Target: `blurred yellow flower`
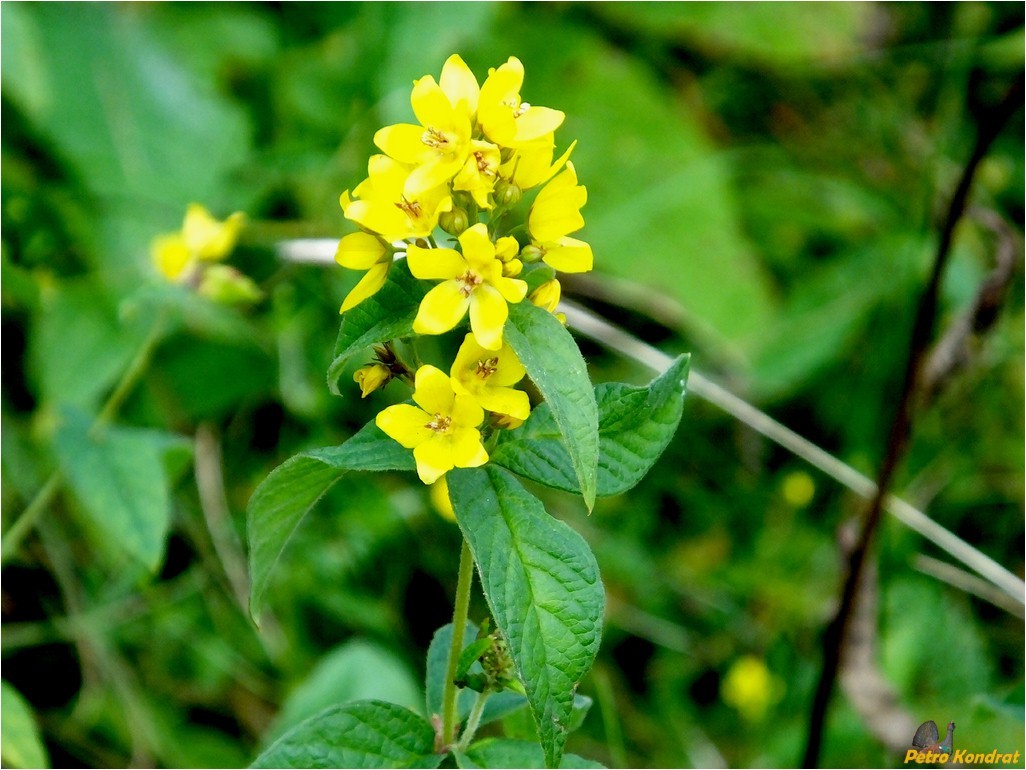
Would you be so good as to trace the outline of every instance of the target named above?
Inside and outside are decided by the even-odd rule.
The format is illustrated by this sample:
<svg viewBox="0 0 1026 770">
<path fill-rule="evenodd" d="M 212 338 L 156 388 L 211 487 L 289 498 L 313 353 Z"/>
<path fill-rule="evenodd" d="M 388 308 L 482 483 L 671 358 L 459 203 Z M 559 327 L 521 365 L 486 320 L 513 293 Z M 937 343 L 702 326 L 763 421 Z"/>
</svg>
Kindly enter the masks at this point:
<svg viewBox="0 0 1026 770">
<path fill-rule="evenodd" d="M 567 161 L 565 169 L 541 189 L 531 207 L 528 218 L 528 229 L 534 246 L 540 250 L 542 259 L 557 270 L 570 273 L 585 272 L 592 269 L 593 259 L 591 247 L 584 242 L 568 236 L 583 227 L 584 221 L 580 211 L 587 201 L 586 187 L 577 184 L 576 172 L 572 162 Z"/>
<path fill-rule="evenodd" d="M 738 659 L 728 671 L 721 687 L 721 693 L 723 701 L 738 710 L 745 719 L 756 722 L 764 718 L 768 708 L 779 700 L 783 694 L 783 686 L 781 680 L 770 672 L 763 660 L 749 654 Z"/>
<path fill-rule="evenodd" d="M 388 407 L 377 415 L 376 424 L 385 433 L 403 446 L 413 450 L 419 476 L 425 484 L 432 484 L 454 467 L 478 467 L 488 460 L 478 429 L 485 415 L 473 397 L 455 393 L 449 377 L 435 367 L 428 365 L 419 368 L 416 373 L 413 400 L 418 405 L 401 404 Z"/>
<path fill-rule="evenodd" d="M 345 298 L 340 308 L 340 313 L 344 313 L 378 291 L 383 286 L 392 263 L 391 251 L 379 237 L 363 232 L 358 232 L 342 237 L 335 255 L 335 262 L 348 269 L 368 271 Z"/>
<path fill-rule="evenodd" d="M 467 333 L 451 368 L 452 386 L 456 392 L 473 396 L 484 409 L 521 420 L 526 419 L 530 412 L 530 402 L 526 393 L 511 387 L 520 381 L 527 374 L 525 369 L 509 345 L 504 343 L 498 351 L 488 350 L 479 345 L 472 334 Z"/>
<path fill-rule="evenodd" d="M 526 294 L 527 285 L 524 281 L 503 275 L 503 262 L 496 255 L 496 246 L 489 238 L 485 224 L 479 223 L 463 232 L 458 239 L 463 250 L 462 254 L 452 249 L 427 249 L 411 244 L 408 249 L 407 260 L 411 273 L 417 278 L 443 281 L 428 292 L 422 301 L 413 326 L 414 333 L 423 334 L 441 334 L 453 328 L 469 311 L 472 332 L 480 345 L 490 350 L 499 350 L 502 344 L 503 327 L 508 316 L 507 302 L 520 302 Z M 505 241 L 501 240 L 502 248 L 506 248 Z"/>
<path fill-rule="evenodd" d="M 786 503 L 795 508 L 801 508 L 811 502 L 815 494 L 815 483 L 812 477 L 804 471 L 794 471 L 786 475 L 782 484 L 782 494 Z"/>
<path fill-rule="evenodd" d="M 432 505 L 442 518 L 452 522 L 456 521 L 455 511 L 452 505 L 445 476 L 443 476 L 429 486 L 429 498 Z"/>
<path fill-rule="evenodd" d="M 151 246 L 151 255 L 154 263 L 162 275 L 170 281 L 183 281 L 189 278 L 193 268 L 201 261 L 216 261 L 224 259 L 234 248 L 245 218 L 241 212 L 234 213 L 222 222 L 215 219 L 204 206 L 192 202 L 187 208 L 182 228 L 179 232 L 157 236 Z"/>
</svg>

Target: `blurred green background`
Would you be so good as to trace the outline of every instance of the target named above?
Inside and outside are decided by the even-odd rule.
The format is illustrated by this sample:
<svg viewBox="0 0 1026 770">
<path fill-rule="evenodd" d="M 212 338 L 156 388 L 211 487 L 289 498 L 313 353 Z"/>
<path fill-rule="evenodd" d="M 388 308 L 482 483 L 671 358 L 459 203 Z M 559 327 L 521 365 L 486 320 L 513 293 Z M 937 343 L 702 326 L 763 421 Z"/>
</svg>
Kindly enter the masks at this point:
<svg viewBox="0 0 1026 770">
<path fill-rule="evenodd" d="M 340 443 L 400 391 L 332 398 L 323 382 L 338 326 L 338 304 L 358 276 L 343 269 L 281 263 L 272 246 L 278 238 L 346 234 L 337 195 L 362 180 L 377 127 L 410 119 L 409 86 L 458 51 L 480 78 L 512 54 L 526 64 L 525 100 L 566 111 L 559 146 L 580 140 L 573 159 L 589 196 L 583 233 L 597 255 L 594 280 L 567 282 L 567 292 L 667 352 L 693 351 L 693 365 L 870 476 L 879 464 L 900 383 L 913 309 L 937 243 L 937 222 L 974 141 L 973 113 L 997 99 L 1023 67 L 1023 5 L 1014 3 L 815 4 L 535 3 L 2 4 L 2 501 L 5 532 L 55 467 L 73 467 L 80 457 L 74 425 L 95 414 L 165 304 L 147 253 L 152 236 L 178 228 L 187 203 L 198 200 L 221 217 L 241 209 L 252 222 L 233 261 L 260 283 L 268 299 L 248 312 L 182 304 L 146 375 L 120 411 L 121 450 L 154 460 L 133 476 L 154 503 L 136 523 L 160 544 L 155 572 L 119 536 L 122 520 L 80 493 L 62 491 L 3 571 L 4 764 L 14 764 L 16 692 L 33 712 L 53 766 L 242 766 L 288 725 L 337 698 L 382 697 L 422 709 L 423 657 L 434 629 L 450 620 L 459 538 L 409 475 L 358 476 L 341 481 L 302 526 L 279 566 L 260 633 L 245 613 L 244 507 L 270 469 L 300 449 Z M 800 759 L 820 658 L 818 637 L 835 604 L 841 575 L 837 531 L 862 505 L 852 494 L 692 395 L 676 440 L 646 481 L 630 494 L 601 501 L 591 518 L 571 496 L 546 492 L 547 508 L 585 534 L 598 557 L 610 605 L 600 658 L 581 690 L 597 702 L 567 749 L 610 766 L 794 766 Z M 879 538 L 878 665 L 913 721 L 957 721 L 956 748 L 1024 750 L 1023 618 L 924 573 L 923 557 L 950 557 L 890 519 Z M 921 414 L 895 489 L 1017 575 L 1023 575 L 1023 301 L 1021 264 L 996 322 L 940 397 Z M 1020 109 L 979 170 L 973 203 L 1008 220 L 1020 244 L 1023 221 L 1023 117 Z M 941 331 L 968 307 L 994 261 L 991 231 L 969 220 L 960 229 L 942 293 Z M 826 766 L 899 766 L 857 709 L 838 691 L 827 727 Z M 645 369 L 582 340 L 594 380 L 646 381 Z"/>
</svg>

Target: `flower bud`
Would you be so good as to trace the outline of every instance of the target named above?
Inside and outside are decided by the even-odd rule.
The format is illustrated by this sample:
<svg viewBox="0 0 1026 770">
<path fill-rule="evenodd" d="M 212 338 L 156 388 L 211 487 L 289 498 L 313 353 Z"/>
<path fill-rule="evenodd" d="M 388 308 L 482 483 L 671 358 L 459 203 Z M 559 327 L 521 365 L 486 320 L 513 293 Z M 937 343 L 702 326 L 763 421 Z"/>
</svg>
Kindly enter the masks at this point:
<svg viewBox="0 0 1026 770">
<path fill-rule="evenodd" d="M 220 264 L 213 264 L 206 267 L 202 272 L 198 287 L 199 294 L 218 303 L 230 305 L 253 303 L 259 301 L 264 294 L 251 279 L 232 267 Z"/>
<path fill-rule="evenodd" d="M 533 244 L 531 244 L 521 249 L 520 256 L 524 263 L 532 263 L 540 261 L 545 256 L 545 250 L 540 247 Z"/>
<path fill-rule="evenodd" d="M 456 522 L 455 513 L 450 499 L 447 482 L 444 475 L 429 487 L 429 496 L 431 504 L 442 517 L 450 521 Z"/>
<path fill-rule="evenodd" d="M 518 203 L 522 197 L 522 190 L 516 183 L 501 178 L 496 184 L 494 190 L 494 195 L 496 203 L 501 206 L 512 206 Z"/>
<path fill-rule="evenodd" d="M 550 313 L 554 313 L 561 297 L 561 287 L 558 279 L 551 279 L 538 287 L 529 297 L 529 301 L 533 304 L 544 309 Z"/>
<path fill-rule="evenodd" d="M 493 413 L 494 424 L 499 428 L 508 430 L 512 430 L 518 428 L 523 424 L 524 420 L 508 415 Z"/>
<path fill-rule="evenodd" d="M 469 226 L 469 219 L 467 213 L 463 208 L 457 207 L 450 211 L 442 212 L 439 218 L 439 224 L 443 230 L 452 235 L 458 236 L 466 230 Z"/>
<path fill-rule="evenodd" d="M 361 387 L 361 397 L 364 398 L 372 392 L 382 387 L 388 383 L 392 376 L 388 367 L 380 363 L 366 365 L 357 370 L 354 374 L 353 380 Z"/>
<path fill-rule="evenodd" d="M 523 268 L 523 262 L 518 259 L 512 259 L 503 263 L 503 275 L 507 277 L 515 277 L 519 275 Z"/>
</svg>

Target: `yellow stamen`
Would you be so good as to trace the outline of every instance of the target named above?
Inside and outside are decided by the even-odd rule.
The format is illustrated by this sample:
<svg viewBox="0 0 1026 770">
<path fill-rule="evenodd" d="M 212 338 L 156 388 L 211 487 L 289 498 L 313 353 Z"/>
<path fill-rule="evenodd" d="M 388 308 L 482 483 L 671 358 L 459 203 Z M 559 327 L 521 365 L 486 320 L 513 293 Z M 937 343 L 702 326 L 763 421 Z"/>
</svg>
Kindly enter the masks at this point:
<svg viewBox="0 0 1026 770">
<path fill-rule="evenodd" d="M 498 357 L 490 357 L 490 358 L 479 360 L 476 365 L 475 374 L 482 379 L 486 379 L 496 372 L 498 365 Z"/>
<path fill-rule="evenodd" d="M 452 420 L 450 416 L 435 413 L 433 420 L 425 425 L 425 427 L 435 432 L 442 434 L 446 433 L 450 428 Z"/>
<path fill-rule="evenodd" d="M 459 290 L 464 297 L 469 297 L 475 288 L 483 283 L 483 279 L 468 269 L 463 275 L 456 278 L 460 285 Z"/>
</svg>

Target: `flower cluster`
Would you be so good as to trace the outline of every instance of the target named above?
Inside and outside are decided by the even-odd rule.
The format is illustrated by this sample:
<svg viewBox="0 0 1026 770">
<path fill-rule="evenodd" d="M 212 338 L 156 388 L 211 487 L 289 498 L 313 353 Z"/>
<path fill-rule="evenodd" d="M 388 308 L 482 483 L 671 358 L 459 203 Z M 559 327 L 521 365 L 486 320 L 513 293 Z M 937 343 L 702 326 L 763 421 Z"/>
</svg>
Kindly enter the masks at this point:
<svg viewBox="0 0 1026 770">
<path fill-rule="evenodd" d="M 251 279 L 223 262 L 234 249 L 244 222 L 244 215 L 240 212 L 233 213 L 223 222 L 217 220 L 200 204 L 193 203 L 188 206 L 181 231 L 156 236 L 151 245 L 151 254 L 154 265 L 166 280 L 191 287 L 201 295 L 218 302 L 229 304 L 253 302 L 262 298 L 262 292 Z"/>
<path fill-rule="evenodd" d="M 447 59 L 437 82 L 431 74 L 414 81 L 411 103 L 417 122 L 386 126 L 373 137 L 381 152 L 369 158 L 367 179 L 340 197 L 342 212 L 361 229 L 341 239 L 335 258 L 341 266 L 366 273 L 342 302 L 342 314 L 374 295 L 386 284 L 395 259 L 404 257 L 413 277 L 434 283 L 421 302 L 412 329 L 418 335 L 441 335 L 455 328 L 469 316 L 469 328 L 448 375 L 434 366 L 420 366 L 413 375 L 414 403 L 388 407 L 376 417 L 380 429 L 413 452 L 421 479 L 431 485 L 454 467 L 477 467 L 488 460 L 481 430 L 517 427 L 531 412 L 527 394 L 514 388 L 526 371 L 502 336 L 511 305 L 527 300 L 555 314 L 561 291 L 555 271 L 570 273 L 590 271 L 594 259 L 589 244 L 570 236 L 585 225 L 581 212 L 588 195 L 569 159 L 574 143 L 555 159 L 555 132 L 565 119 L 562 112 L 521 101 L 524 67 L 514 56 L 492 71 L 481 85 L 458 54 Z M 354 377 L 364 396 L 403 373 L 403 366 L 379 351 L 377 362 L 361 368 Z M 537 187 L 537 193 L 528 205 L 524 195 Z"/>
</svg>

